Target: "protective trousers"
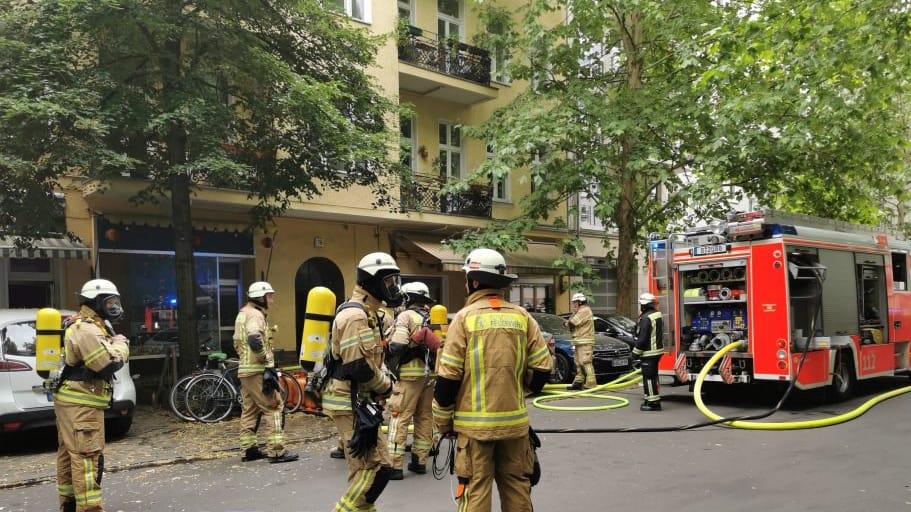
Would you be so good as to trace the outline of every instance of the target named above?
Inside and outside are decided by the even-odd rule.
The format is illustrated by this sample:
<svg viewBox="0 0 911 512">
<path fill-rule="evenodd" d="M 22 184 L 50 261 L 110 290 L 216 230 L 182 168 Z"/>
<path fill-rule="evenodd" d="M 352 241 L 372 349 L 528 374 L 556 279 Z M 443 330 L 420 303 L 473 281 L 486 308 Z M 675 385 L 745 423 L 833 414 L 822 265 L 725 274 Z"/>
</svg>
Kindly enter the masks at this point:
<svg viewBox="0 0 911 512">
<path fill-rule="evenodd" d="M 412 454 L 417 460 L 419 464 L 425 464 L 431 447 L 433 431 L 432 405 L 433 397 L 433 381 L 426 377 L 413 380 L 403 380 L 396 382 L 393 393 L 387 404 L 390 412 L 389 419 L 389 451 L 392 469 L 402 469 L 408 433 L 408 426 L 413 418 L 414 426 L 413 433 Z"/>
<path fill-rule="evenodd" d="M 103 511 L 101 485 L 103 465 L 104 433 L 104 410 L 98 408 L 55 401 L 56 424 L 58 437 L 57 470 L 57 487 L 61 511 L 98 512 Z"/>
<path fill-rule="evenodd" d="M 641 366 L 644 395 L 645 402 L 660 402 L 660 390 L 658 374 L 658 362 L 661 357 L 641 357 Z"/>
<path fill-rule="evenodd" d="M 348 487 L 335 506 L 334 511 L 339 512 L 375 512 L 377 508 L 373 505 L 384 489 L 389 480 L 391 469 L 388 458 L 386 438 L 381 429 L 377 433 L 378 438 L 376 446 L 370 450 L 364 457 L 358 458 L 353 456 L 347 446 L 353 435 L 353 417 L 351 411 L 336 410 L 331 414 L 346 452 L 346 462 L 348 466 Z"/>
<path fill-rule="evenodd" d="M 596 379 L 593 364 L 593 344 L 576 344 L 574 347 L 574 360 L 576 373 L 574 380 L 574 384 L 581 384 L 588 388 L 596 386 Z"/>
<path fill-rule="evenodd" d="M 462 435 L 457 438 L 457 448 L 455 464 L 455 471 L 460 483 L 458 494 L 458 512 L 491 512 L 492 481 L 496 481 L 502 512 L 532 512 L 530 475 L 533 473 L 534 453 L 527 434 L 519 438 L 488 441 L 482 441 L 471 439 Z"/>
<path fill-rule="evenodd" d="M 257 419 L 261 413 L 263 417 L 261 422 L 266 439 L 267 453 L 268 457 L 278 457 L 285 453 L 283 442 L 282 410 L 283 406 L 280 393 L 276 391 L 265 395 L 262 390 L 263 377 L 261 373 L 240 377 L 242 400 L 243 405 L 240 422 L 240 446 L 243 451 L 257 444 Z"/>
</svg>

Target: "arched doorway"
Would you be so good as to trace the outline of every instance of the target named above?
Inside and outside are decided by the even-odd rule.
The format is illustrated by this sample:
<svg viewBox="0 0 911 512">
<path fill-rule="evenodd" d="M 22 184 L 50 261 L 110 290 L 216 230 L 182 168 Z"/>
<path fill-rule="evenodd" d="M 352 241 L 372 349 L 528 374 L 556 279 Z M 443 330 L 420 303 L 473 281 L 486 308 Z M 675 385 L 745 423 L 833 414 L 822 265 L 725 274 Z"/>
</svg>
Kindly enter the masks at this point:
<svg viewBox="0 0 911 512">
<path fill-rule="evenodd" d="M 344 278 L 338 267 L 329 259 L 322 257 L 315 257 L 307 260 L 298 268 L 295 279 L 295 294 L 296 328 L 294 335 L 296 339 L 296 350 L 300 354 L 301 340 L 301 335 L 307 304 L 307 296 L 312 287 L 322 286 L 331 290 L 336 295 L 336 307 L 346 300 Z"/>
</svg>

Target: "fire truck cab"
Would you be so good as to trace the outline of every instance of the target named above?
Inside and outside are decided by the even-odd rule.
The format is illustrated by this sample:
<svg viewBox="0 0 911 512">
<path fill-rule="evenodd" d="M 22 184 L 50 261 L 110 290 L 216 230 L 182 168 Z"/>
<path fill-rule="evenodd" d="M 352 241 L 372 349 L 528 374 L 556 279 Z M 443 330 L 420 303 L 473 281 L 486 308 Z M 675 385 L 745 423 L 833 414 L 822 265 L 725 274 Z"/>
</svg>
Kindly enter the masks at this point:
<svg viewBox="0 0 911 512">
<path fill-rule="evenodd" d="M 649 289 L 657 296 L 665 321 L 665 354 L 659 362 L 659 372 L 692 384 L 709 358 L 729 343 L 742 342 L 741 347 L 728 353 L 705 380 L 740 385 L 762 381 L 792 382 L 801 390 L 828 387 L 833 400 L 845 399 L 859 380 L 910 372 L 909 345 L 911 338 L 911 294 L 908 274 L 910 242 L 862 226 L 769 210 L 731 215 L 727 222 L 691 228 L 680 234 L 664 236 L 652 235 L 649 241 Z M 797 369 L 805 351 L 806 356 L 798 375 Z"/>
</svg>

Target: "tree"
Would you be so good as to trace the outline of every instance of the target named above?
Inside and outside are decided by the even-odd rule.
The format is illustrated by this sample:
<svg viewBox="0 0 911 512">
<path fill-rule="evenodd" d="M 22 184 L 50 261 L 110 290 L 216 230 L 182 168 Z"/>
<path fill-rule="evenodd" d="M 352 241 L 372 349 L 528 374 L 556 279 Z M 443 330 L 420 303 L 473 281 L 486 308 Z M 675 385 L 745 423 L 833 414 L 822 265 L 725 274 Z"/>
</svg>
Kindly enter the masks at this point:
<svg viewBox="0 0 911 512">
<path fill-rule="evenodd" d="M 326 188 L 338 189 L 356 184 L 375 187 L 377 206 L 389 202 L 380 185 L 396 168 L 386 157 L 395 135 L 385 126 L 395 108 L 365 71 L 373 62 L 380 39 L 352 26 L 316 0 L 217 1 L 171 0 L 71 0 L 63 2 L 31 2 L 0 0 L 0 180 L 7 194 L 0 209 L 0 227 L 9 232 L 39 234 L 48 230 L 27 212 L 47 209 L 48 193 L 56 189 L 65 174 L 101 184 L 127 173 L 148 183 L 134 201 L 170 201 L 174 231 L 182 374 L 193 370 L 199 350 L 196 329 L 190 198 L 200 183 L 247 191 L 251 204 L 251 227 L 262 227 L 294 201 L 313 197 Z"/>
<path fill-rule="evenodd" d="M 870 221 L 877 215 L 870 191 L 899 160 L 904 129 L 890 112 L 889 94 L 900 86 L 900 77 L 885 64 L 905 61 L 906 12 L 897 8 L 875 21 L 873 14 L 890 2 L 871 0 L 860 2 L 680 2 L 603 0 L 533 0 L 520 13 L 518 25 L 506 29 L 515 14 L 488 2 L 481 6 L 482 18 L 499 29 L 481 45 L 504 45 L 513 51 L 510 76 L 530 81 L 529 89 L 467 134 L 490 141 L 494 156 L 475 173 L 499 178 L 512 169 L 526 167 L 535 188 L 522 202 L 522 215 L 466 236 L 466 244 L 509 239 L 513 243 L 579 193 L 595 198 L 595 215 L 618 236 L 613 255 L 618 275 L 618 313 L 635 316 L 637 253 L 643 249 L 649 232 L 666 232 L 696 219 L 719 218 L 741 194 L 750 194 L 766 204 L 789 206 L 793 211 Z M 584 273 L 586 265 L 570 257 L 559 261 L 569 272 Z M 564 246 L 578 249 L 580 240 L 571 234 Z"/>
</svg>

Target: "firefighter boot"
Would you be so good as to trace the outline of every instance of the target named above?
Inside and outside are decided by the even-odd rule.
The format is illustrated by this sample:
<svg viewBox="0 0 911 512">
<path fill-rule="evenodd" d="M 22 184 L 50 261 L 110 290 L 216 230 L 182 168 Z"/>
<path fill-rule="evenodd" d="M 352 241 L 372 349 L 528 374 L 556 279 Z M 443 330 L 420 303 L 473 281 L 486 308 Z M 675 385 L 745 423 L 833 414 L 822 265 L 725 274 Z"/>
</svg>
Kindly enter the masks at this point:
<svg viewBox="0 0 911 512">
<path fill-rule="evenodd" d="M 662 409 L 660 401 L 644 401 L 640 407 L 640 411 L 661 411 Z"/>
<path fill-rule="evenodd" d="M 242 457 L 242 461 L 246 462 L 253 461 L 265 458 L 266 454 L 260 450 L 258 446 L 254 445 L 246 449 L 244 456 Z"/>
<path fill-rule="evenodd" d="M 389 474 L 389 480 L 403 480 L 404 478 L 403 471 L 400 469 L 392 469 Z"/>
<path fill-rule="evenodd" d="M 76 512 L 77 509 L 75 500 L 67 500 L 62 503 L 60 507 L 60 512 Z"/>
<path fill-rule="evenodd" d="M 278 456 L 273 457 L 269 457 L 269 463 L 277 463 L 290 462 L 298 460 L 299 455 L 293 452 L 286 451 L 286 452 Z"/>
<path fill-rule="evenodd" d="M 566 387 L 567 390 L 573 391 L 582 390 L 583 388 L 583 384 L 584 383 L 576 381 L 578 382 L 573 382 L 571 385 Z"/>
<path fill-rule="evenodd" d="M 418 474 L 426 474 L 426 464 L 420 464 L 418 457 L 412 454 L 411 461 L 407 466 L 408 470 Z"/>
<path fill-rule="evenodd" d="M 345 455 L 344 451 L 340 448 L 337 447 L 330 451 L 330 457 L 334 459 L 345 459 Z"/>
</svg>

